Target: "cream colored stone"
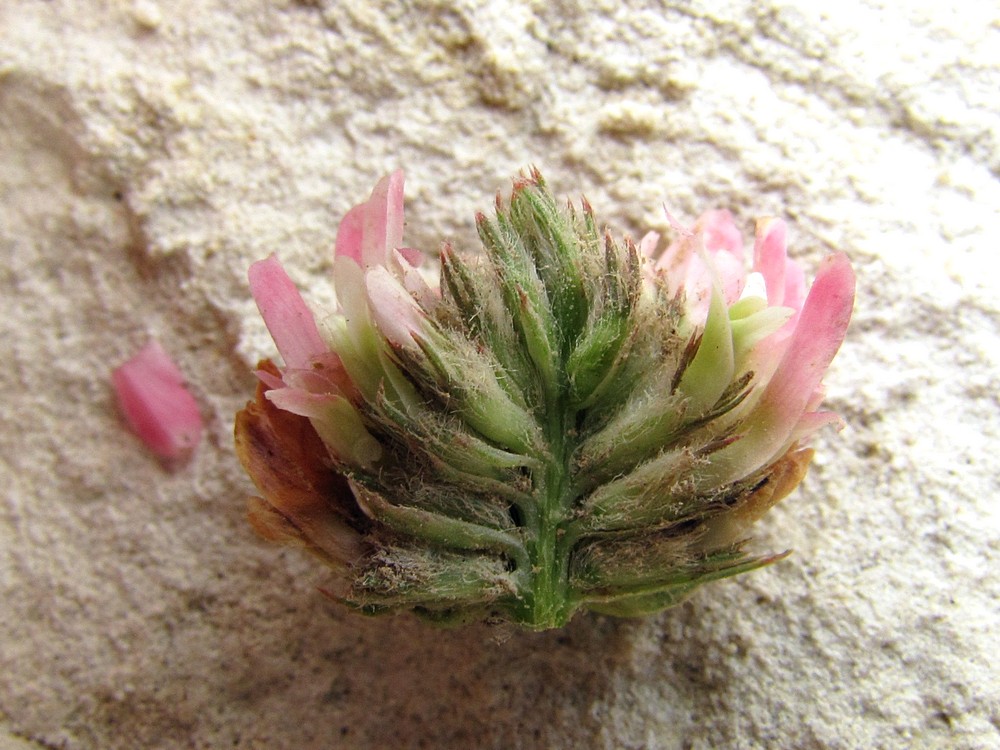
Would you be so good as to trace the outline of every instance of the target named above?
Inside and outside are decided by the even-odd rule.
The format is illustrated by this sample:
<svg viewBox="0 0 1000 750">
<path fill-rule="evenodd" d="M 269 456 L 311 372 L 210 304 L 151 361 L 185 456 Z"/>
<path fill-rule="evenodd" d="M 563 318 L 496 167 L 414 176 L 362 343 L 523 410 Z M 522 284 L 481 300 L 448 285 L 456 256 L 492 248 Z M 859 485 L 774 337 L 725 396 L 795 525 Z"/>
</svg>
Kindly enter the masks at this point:
<svg viewBox="0 0 1000 750">
<path fill-rule="evenodd" d="M 183 0 L 172 4 L 10 0 L 0 5 L 0 388 L 0 707 L 11 744 L 87 749 L 201 747 L 741 748 L 782 747 L 986 748 L 1000 746 L 1000 674 L 995 659 L 1000 594 L 998 474 L 1000 167 L 1000 32 L 989 4 L 729 0 L 723 3 L 463 1 L 362 3 Z M 528 164 L 538 164 L 558 193 L 586 196 L 615 231 L 669 230 L 660 203 L 684 221 L 716 205 L 730 207 L 748 230 L 755 215 L 787 218 L 792 250 L 811 265 L 833 248 L 852 254 L 860 282 L 855 323 L 829 377 L 829 406 L 845 415 L 849 429 L 820 439 L 812 474 L 757 529 L 760 548 L 794 547 L 795 555 L 770 569 L 704 588 L 691 601 L 654 619 L 621 622 L 582 616 L 563 631 L 533 635 L 477 627 L 437 632 L 411 620 L 366 620 L 344 614 L 317 593 L 325 574 L 311 561 L 256 541 L 243 518 L 243 496 L 252 490 L 231 452 L 232 415 L 251 395 L 255 359 L 274 354 L 245 287 L 248 263 L 275 251 L 315 304 L 330 303 L 329 260 L 337 219 L 389 168 L 408 170 L 407 241 L 433 252 L 441 238 L 474 246 L 473 215 Z M 191 464 L 170 474 L 126 431 L 114 408 L 107 374 L 152 333 L 175 356 L 206 416 L 206 438 Z M 601 118 L 625 106 L 641 114 L 627 135 L 608 131 Z"/>
</svg>

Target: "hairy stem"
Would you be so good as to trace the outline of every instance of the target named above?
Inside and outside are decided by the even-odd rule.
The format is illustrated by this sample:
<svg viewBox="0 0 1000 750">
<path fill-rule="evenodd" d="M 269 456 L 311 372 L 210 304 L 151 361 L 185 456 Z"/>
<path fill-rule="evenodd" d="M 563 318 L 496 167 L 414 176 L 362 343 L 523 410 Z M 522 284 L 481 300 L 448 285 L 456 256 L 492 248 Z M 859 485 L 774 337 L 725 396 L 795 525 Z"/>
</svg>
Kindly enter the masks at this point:
<svg viewBox="0 0 1000 750">
<path fill-rule="evenodd" d="M 543 471 L 538 472 L 535 488 L 539 506 L 536 522 L 530 530 L 532 541 L 528 546 L 529 558 L 531 562 L 530 591 L 525 598 L 521 616 L 526 625 L 538 630 L 562 626 L 569 620 L 573 608 L 568 581 L 570 546 L 564 543 L 565 525 L 573 501 L 570 477 L 570 459 L 574 449 L 568 428 L 568 411 L 562 389 L 554 394 L 545 428 L 546 441 L 551 452 Z"/>
</svg>

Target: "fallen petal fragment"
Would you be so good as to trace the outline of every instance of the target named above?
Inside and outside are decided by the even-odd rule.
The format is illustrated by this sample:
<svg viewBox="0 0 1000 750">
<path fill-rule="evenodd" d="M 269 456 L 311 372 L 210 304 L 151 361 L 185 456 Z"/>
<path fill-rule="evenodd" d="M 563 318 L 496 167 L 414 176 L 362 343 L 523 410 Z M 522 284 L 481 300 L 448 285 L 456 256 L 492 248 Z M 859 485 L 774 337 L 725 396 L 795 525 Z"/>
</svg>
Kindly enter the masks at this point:
<svg viewBox="0 0 1000 750">
<path fill-rule="evenodd" d="M 121 410 L 132 430 L 154 453 L 166 459 L 176 460 L 189 456 L 199 443 L 202 430 L 202 419 L 194 398 L 185 387 L 183 375 L 158 342 L 153 339 L 135 355 L 112 372 L 112 380 Z"/>
</svg>

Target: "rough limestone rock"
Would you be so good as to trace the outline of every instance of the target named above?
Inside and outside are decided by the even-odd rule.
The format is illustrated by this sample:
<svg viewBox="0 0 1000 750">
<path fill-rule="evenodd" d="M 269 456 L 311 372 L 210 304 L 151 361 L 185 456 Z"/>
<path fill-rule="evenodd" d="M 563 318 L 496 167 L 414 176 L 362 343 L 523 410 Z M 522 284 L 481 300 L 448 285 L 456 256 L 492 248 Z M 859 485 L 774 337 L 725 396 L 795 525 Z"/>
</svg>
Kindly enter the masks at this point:
<svg viewBox="0 0 1000 750">
<path fill-rule="evenodd" d="M 3 356 L 0 449 L 0 749 L 13 748 L 649 748 L 1000 748 L 998 410 L 1000 386 L 1000 19 L 991 3 L 731 2 L 352 2 L 8 0 L 0 6 L 0 335 Z M 617 233 L 670 230 L 661 204 L 687 222 L 709 207 L 729 207 L 747 230 L 754 215 L 782 215 L 791 225 L 791 249 L 809 265 L 833 249 L 849 252 L 859 273 L 859 299 L 849 338 L 828 377 L 830 406 L 846 417 L 848 429 L 819 438 L 817 460 L 805 484 L 758 528 L 762 549 L 793 543 L 795 555 L 768 569 L 706 587 L 677 609 L 639 621 L 580 616 L 562 631 L 528 634 L 478 626 L 440 631 L 408 618 L 370 620 L 347 614 L 318 594 L 327 572 L 306 557 L 257 541 L 243 517 L 250 487 L 231 448 L 232 415 L 253 393 L 252 363 L 273 351 L 245 286 L 247 265 L 275 250 L 316 306 L 330 300 L 330 249 L 337 220 L 387 170 L 408 170 L 407 240 L 433 252 L 443 237 L 463 247 L 476 241 L 472 215 L 529 163 L 540 167 L 558 195 L 586 196 Z M 169 471 L 129 433 L 116 409 L 108 374 L 155 335 L 183 370 L 207 421 L 194 460 Z"/>
</svg>

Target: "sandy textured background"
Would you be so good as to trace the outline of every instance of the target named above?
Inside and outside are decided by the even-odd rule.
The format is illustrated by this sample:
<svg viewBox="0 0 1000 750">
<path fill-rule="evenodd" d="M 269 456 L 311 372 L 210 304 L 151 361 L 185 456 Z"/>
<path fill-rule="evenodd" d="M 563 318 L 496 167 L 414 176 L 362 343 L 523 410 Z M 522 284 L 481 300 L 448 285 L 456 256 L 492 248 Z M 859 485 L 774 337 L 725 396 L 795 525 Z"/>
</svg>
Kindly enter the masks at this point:
<svg viewBox="0 0 1000 750">
<path fill-rule="evenodd" d="M 0 748 L 55 748 L 974 748 L 1000 748 L 998 410 L 1000 386 L 1000 13 L 992 3 L 837 1 L 817 16 L 812 2 L 459 2 L 364 3 L 296 2 L 4 0 L 0 7 L 0 399 Z M 252 392 L 251 362 L 272 350 L 245 287 L 246 265 L 274 249 L 317 304 L 329 299 L 329 252 L 338 218 L 393 166 L 408 170 L 408 241 L 432 251 L 443 236 L 465 246 L 473 241 L 472 215 L 529 162 L 539 165 L 560 194 L 585 194 L 615 231 L 666 229 L 661 202 L 688 221 L 709 207 L 728 206 L 748 229 L 755 214 L 779 214 L 791 222 L 793 249 L 810 263 L 836 247 L 850 252 L 860 276 L 858 307 L 849 339 L 828 379 L 831 403 L 851 426 L 819 440 L 819 458 L 804 487 L 760 525 L 760 545 L 797 553 L 773 568 L 705 588 L 683 607 L 637 622 L 581 616 L 562 632 L 526 634 L 477 627 L 437 632 L 407 618 L 371 621 L 344 614 L 315 593 L 325 572 L 297 554 L 257 542 L 243 519 L 243 496 L 251 489 L 231 450 L 231 416 Z M 146 341 L 156 334 L 186 372 L 207 421 L 206 440 L 190 465 L 169 473 L 122 427 L 108 382 L 109 371 Z"/>
</svg>

